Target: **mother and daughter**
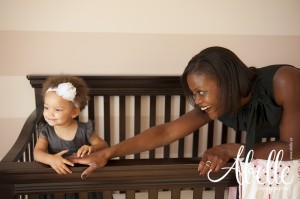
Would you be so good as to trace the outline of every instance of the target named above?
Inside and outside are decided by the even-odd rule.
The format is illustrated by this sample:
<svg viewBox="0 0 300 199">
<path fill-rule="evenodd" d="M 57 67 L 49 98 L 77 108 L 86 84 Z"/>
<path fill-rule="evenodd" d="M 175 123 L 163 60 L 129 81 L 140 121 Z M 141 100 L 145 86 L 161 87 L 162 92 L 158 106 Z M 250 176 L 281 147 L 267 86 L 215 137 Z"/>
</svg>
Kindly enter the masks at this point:
<svg viewBox="0 0 300 199">
<path fill-rule="evenodd" d="M 77 116 L 82 105 L 82 100 L 77 99 L 75 94 L 64 98 L 63 92 L 58 92 L 60 84 L 71 83 L 71 79 L 44 85 L 45 101 L 44 115 L 48 125 L 41 127 L 42 134 L 38 141 L 35 152 L 36 160 L 49 164 L 59 173 L 71 173 L 66 164 L 71 166 L 75 163 L 90 165 L 82 174 L 82 178 L 89 176 L 95 169 L 105 166 L 110 159 L 149 150 L 169 144 L 192 133 L 212 120 L 219 120 L 228 126 L 238 131 L 246 131 L 246 143 L 229 143 L 216 146 L 208 149 L 203 153 L 198 168 L 199 175 L 206 175 L 210 172 L 217 172 L 231 159 L 236 157 L 241 146 L 246 147 L 242 154 L 243 158 L 252 151 L 254 160 L 267 160 L 272 152 L 278 153 L 282 152 L 282 162 L 290 165 L 295 168 L 299 168 L 300 150 L 300 70 L 293 66 L 285 64 L 271 65 L 260 68 L 248 67 L 231 50 L 217 46 L 204 49 L 190 60 L 181 77 L 182 85 L 188 100 L 195 108 L 173 121 L 147 129 L 138 135 L 110 147 L 102 140 L 92 133 L 88 135 L 87 139 L 92 146 L 84 146 L 78 149 L 79 145 L 85 145 L 81 143 L 76 147 L 68 147 L 77 150 L 76 155 L 68 159 L 63 158 L 64 151 L 55 150 L 60 137 L 67 141 L 72 139 L 79 134 L 81 140 L 89 129 L 88 124 L 77 123 L 73 118 Z M 291 197 L 300 190 L 299 174 L 296 169 L 294 186 Z M 62 109 L 55 106 L 55 100 L 63 102 L 68 109 Z M 277 141 L 256 142 L 262 138 L 271 138 L 275 137 Z M 44 156 L 48 148 L 55 155 L 49 156 Z M 60 118 L 53 117 L 50 112 L 55 112 Z M 74 83 L 72 88 L 81 89 Z M 56 147 L 47 147 L 51 142 Z M 260 162 L 256 164 L 265 164 L 264 162 Z M 273 193 L 272 198 L 277 197 Z M 295 171 L 291 169 L 290 173 Z"/>
</svg>

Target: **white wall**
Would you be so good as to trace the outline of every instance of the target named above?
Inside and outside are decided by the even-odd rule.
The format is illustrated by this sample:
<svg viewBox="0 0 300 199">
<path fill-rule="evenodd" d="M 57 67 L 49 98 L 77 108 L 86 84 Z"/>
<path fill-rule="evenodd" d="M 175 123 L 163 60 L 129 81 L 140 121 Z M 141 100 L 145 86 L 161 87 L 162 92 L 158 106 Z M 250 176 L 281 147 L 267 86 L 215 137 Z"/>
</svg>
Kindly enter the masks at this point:
<svg viewBox="0 0 300 199">
<path fill-rule="evenodd" d="M 250 1 L 230 0 L 225 1 L 217 0 L 206 1 L 202 0 L 166 0 L 162 1 L 154 0 L 125 0 L 121 1 L 111 0 L 62 0 L 58 1 L 48 0 L 0 0 L 0 87 L 1 91 L 0 116 L 1 135 L 0 146 L 0 159 L 4 156 L 15 141 L 25 120 L 34 108 L 34 93 L 25 75 L 30 74 L 55 74 L 59 73 L 82 74 L 92 74 L 169 75 L 180 75 L 190 58 L 204 48 L 214 45 L 224 46 L 236 52 L 246 64 L 260 67 L 264 65 L 278 63 L 287 63 L 300 66 L 299 54 L 300 50 L 300 1 L 294 0 L 254 0 Z"/>
<path fill-rule="evenodd" d="M 296 0 L 246 0 L 242 1 L 238 0 L 212 0 L 208 1 L 204 0 L 154 0 L 150 1 L 146 0 L 87 0 L 83 2 L 82 0 L 63 0 L 59 1 L 47 0 L 29 0 L 25 1 L 19 0 L 1 0 L 0 29 L 5 30 L 42 31 L 75 32 L 95 32 L 138 33 L 181 34 L 200 34 L 265 35 L 299 35 L 300 30 L 299 23 L 299 13 L 300 3 Z"/>
</svg>

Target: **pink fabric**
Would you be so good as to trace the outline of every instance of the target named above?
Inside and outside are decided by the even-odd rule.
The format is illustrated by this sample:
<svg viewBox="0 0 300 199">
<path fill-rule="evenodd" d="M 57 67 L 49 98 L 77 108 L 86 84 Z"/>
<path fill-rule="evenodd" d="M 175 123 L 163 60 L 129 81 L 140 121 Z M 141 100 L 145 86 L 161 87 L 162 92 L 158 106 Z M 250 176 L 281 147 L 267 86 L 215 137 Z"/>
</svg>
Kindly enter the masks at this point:
<svg viewBox="0 0 300 199">
<path fill-rule="evenodd" d="M 256 159 L 249 163 L 245 163 L 241 163 L 242 182 L 239 187 L 240 193 L 240 199 L 254 199 L 258 198 L 277 199 L 287 198 L 290 199 L 299 199 L 300 193 L 300 189 L 299 160 L 289 161 L 284 161 L 280 162 L 277 166 L 273 161 L 269 166 L 267 160 Z M 249 164 L 246 166 L 245 164 Z"/>
<path fill-rule="evenodd" d="M 228 194 L 228 199 L 237 199 L 237 196 L 236 198 L 237 194 L 237 187 L 229 187 Z"/>
</svg>

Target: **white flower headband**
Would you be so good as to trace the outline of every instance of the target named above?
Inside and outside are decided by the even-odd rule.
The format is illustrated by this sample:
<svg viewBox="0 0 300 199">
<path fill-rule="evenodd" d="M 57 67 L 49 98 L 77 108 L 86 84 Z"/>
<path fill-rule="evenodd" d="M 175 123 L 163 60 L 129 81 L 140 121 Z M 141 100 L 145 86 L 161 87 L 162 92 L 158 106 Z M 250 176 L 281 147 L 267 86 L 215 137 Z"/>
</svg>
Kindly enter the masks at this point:
<svg viewBox="0 0 300 199">
<path fill-rule="evenodd" d="M 80 108 L 79 107 L 74 101 L 76 94 L 76 88 L 69 82 L 65 82 L 67 83 L 60 83 L 57 87 L 53 88 L 49 88 L 46 92 L 46 93 L 52 91 L 56 92 L 57 95 L 62 97 L 64 99 L 73 102 L 76 108 Z"/>
</svg>

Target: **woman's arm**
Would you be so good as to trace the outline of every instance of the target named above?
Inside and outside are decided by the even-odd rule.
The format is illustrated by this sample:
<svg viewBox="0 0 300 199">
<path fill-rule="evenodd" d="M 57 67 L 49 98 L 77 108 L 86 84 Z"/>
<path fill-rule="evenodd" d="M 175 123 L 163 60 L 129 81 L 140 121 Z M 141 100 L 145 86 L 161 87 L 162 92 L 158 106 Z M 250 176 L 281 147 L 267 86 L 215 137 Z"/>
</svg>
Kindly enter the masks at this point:
<svg viewBox="0 0 300 199">
<path fill-rule="evenodd" d="M 279 68 L 276 73 L 273 80 L 273 90 L 275 99 L 277 104 L 283 107 L 283 111 L 280 123 L 280 140 L 278 141 L 257 144 L 255 147 L 254 157 L 257 158 L 267 159 L 269 155 L 272 150 L 278 151 L 282 149 L 284 153 L 283 160 L 300 159 L 300 70 L 296 68 L 288 66 Z"/>
<path fill-rule="evenodd" d="M 90 165 L 90 167 L 85 170 L 82 175 L 83 178 L 92 173 L 93 170 L 100 167 L 103 167 L 107 162 L 111 158 L 124 156 L 129 154 L 133 154 L 145 151 L 166 145 L 171 143 L 191 133 L 195 130 L 199 128 L 210 121 L 210 119 L 207 114 L 200 114 L 194 109 L 177 119 L 171 122 L 159 125 L 148 129 L 137 135 L 109 148 L 93 153 L 86 157 L 80 158 L 73 157 L 71 162 Z"/>
<path fill-rule="evenodd" d="M 167 145 L 188 135 L 198 129 L 202 126 L 210 121 L 208 115 L 206 114 L 199 115 L 198 111 L 195 109 L 177 119 L 173 121 L 152 127 L 152 128 L 147 129 L 138 135 L 128 139 L 116 145 L 112 146 L 109 150 L 110 150 L 109 154 L 109 158 L 118 157 L 124 156 L 129 154 L 133 154 L 149 150 Z"/>
</svg>

